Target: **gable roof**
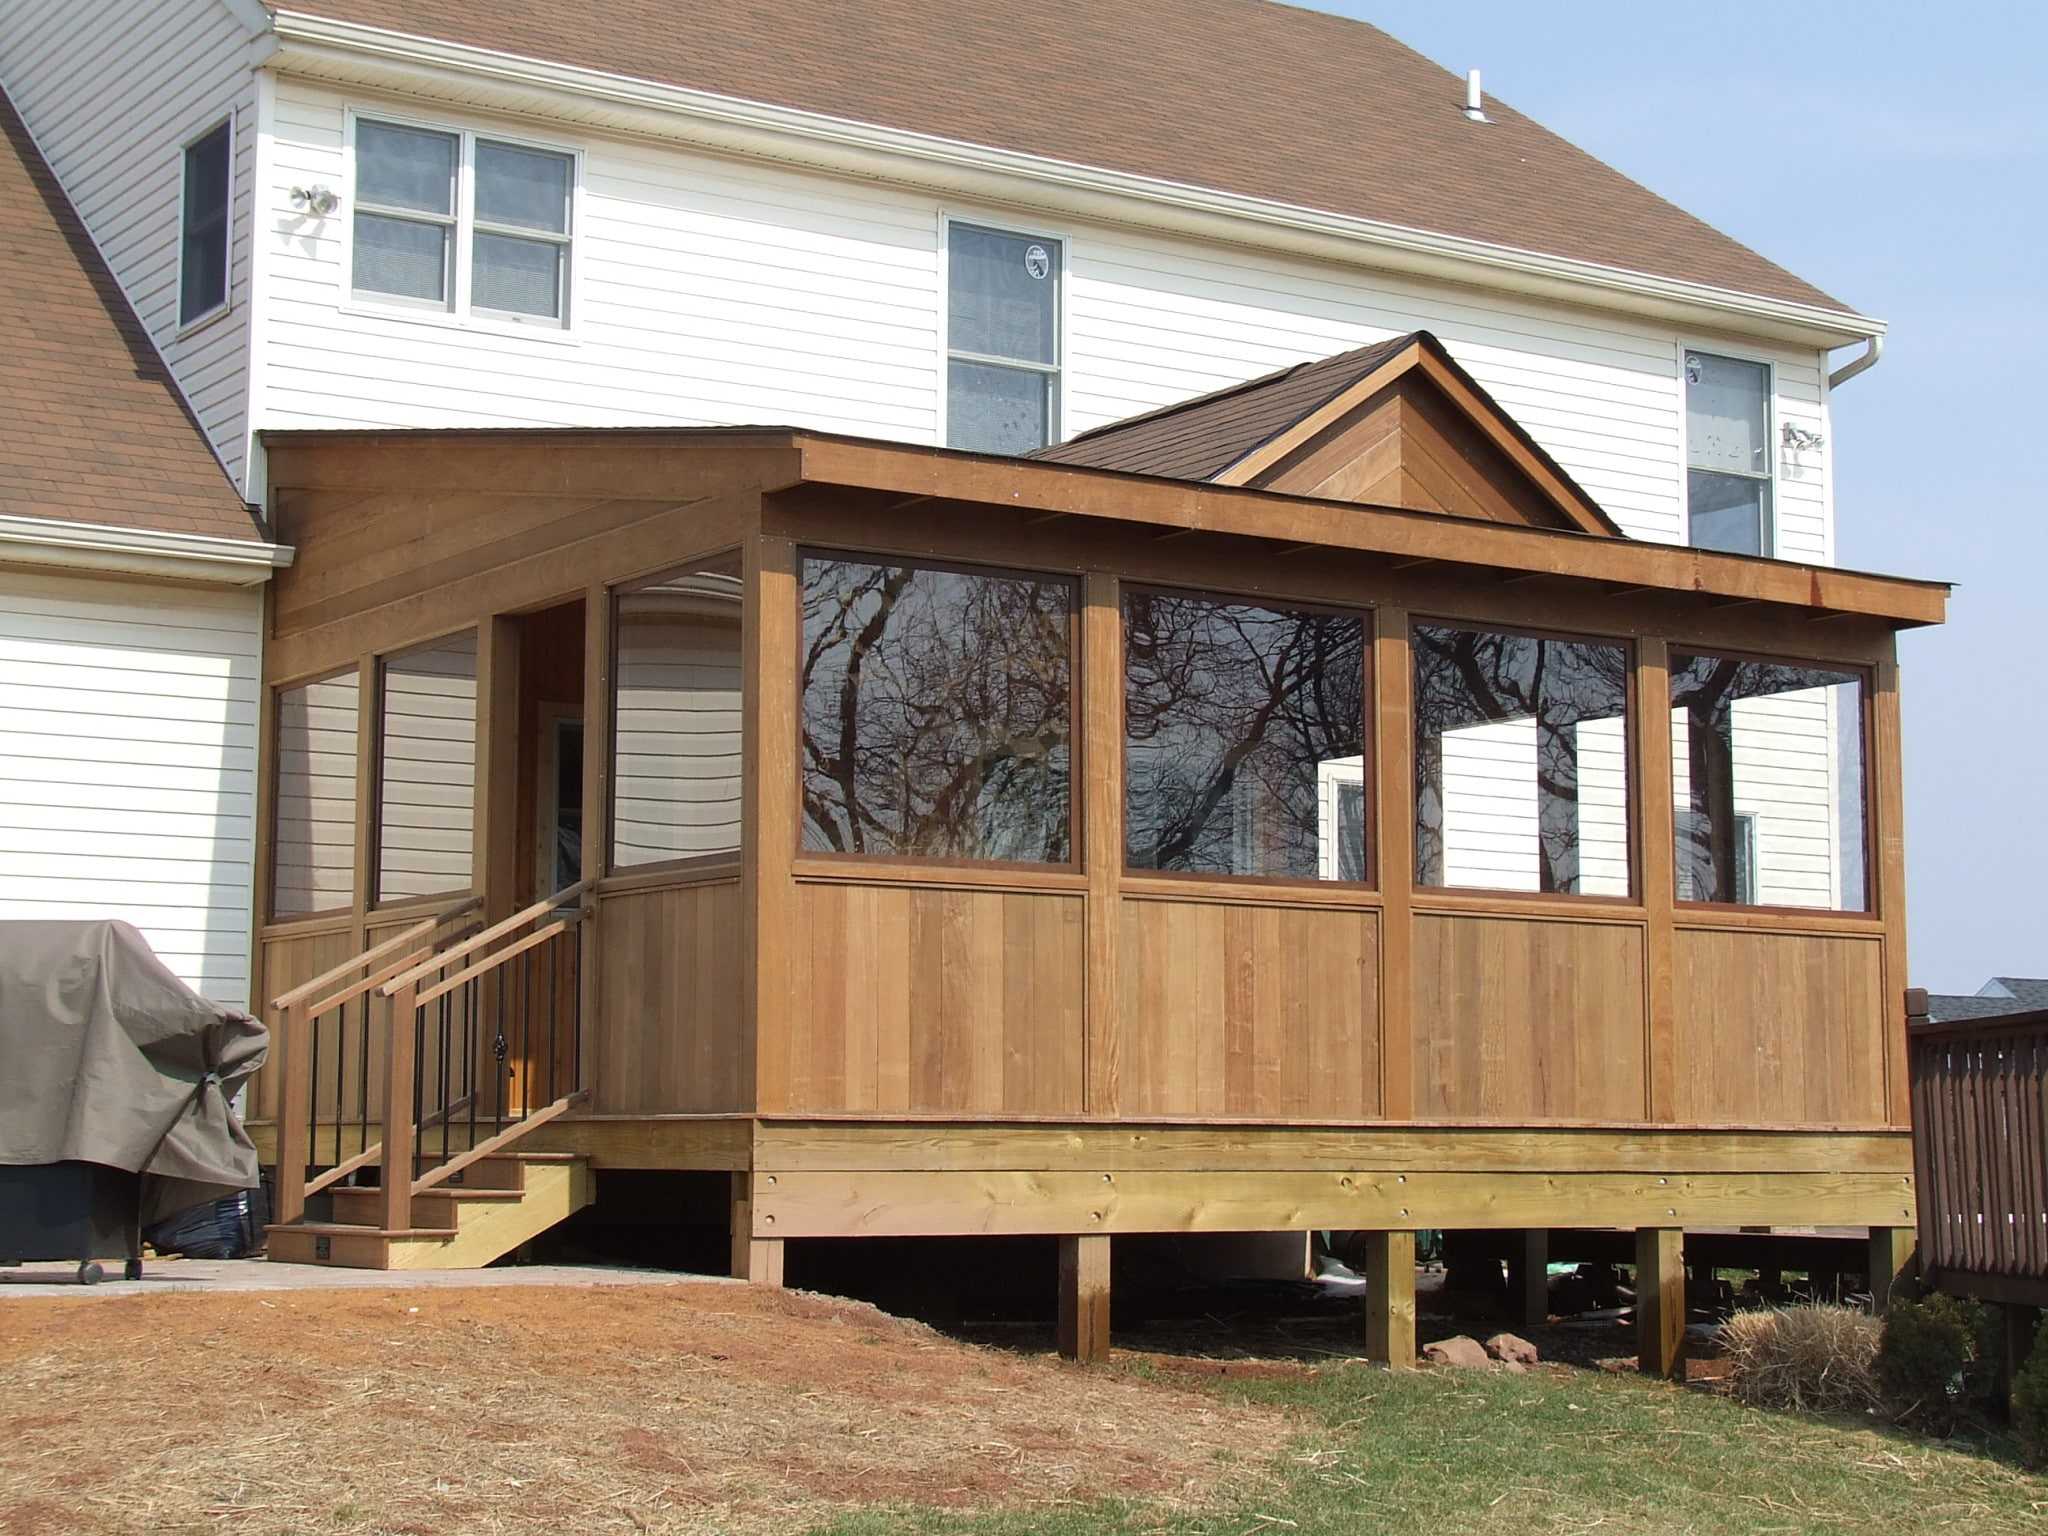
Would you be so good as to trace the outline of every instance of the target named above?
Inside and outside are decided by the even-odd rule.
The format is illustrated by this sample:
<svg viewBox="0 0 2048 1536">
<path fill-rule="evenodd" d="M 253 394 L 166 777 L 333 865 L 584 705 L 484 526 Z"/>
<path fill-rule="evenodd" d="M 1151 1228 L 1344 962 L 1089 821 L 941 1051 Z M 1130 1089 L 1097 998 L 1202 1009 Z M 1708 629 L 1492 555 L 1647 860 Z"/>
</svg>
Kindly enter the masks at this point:
<svg viewBox="0 0 2048 1536">
<path fill-rule="evenodd" d="M 1620 538 L 1621 531 L 1583 488 L 1455 360 L 1431 332 L 1419 330 L 1334 356 L 1307 362 L 1145 414 L 1102 426 L 1029 455 L 1048 461 L 1179 479 L 1252 485 L 1311 494 L 1308 486 L 1288 483 L 1286 460 L 1324 434 L 1342 430 L 1342 408 L 1365 402 L 1411 371 L 1425 372 L 1449 397 L 1449 403 L 1488 442 L 1523 461 L 1519 476 L 1551 510 L 1557 525 Z"/>
<path fill-rule="evenodd" d="M 262 533 L 173 384 L 172 376 L 4 93 L 0 97 L 0 350 L 0 514 L 262 542 Z"/>
<path fill-rule="evenodd" d="M 295 0 L 282 10 L 792 109 L 1836 311 L 1848 307 L 1491 97 L 1483 125 L 1463 117 L 1463 80 L 1364 22 L 1261 0 L 1051 0 L 1021 7 L 1006 0 L 749 0 L 744 4 L 684 7 L 640 0 Z"/>
</svg>

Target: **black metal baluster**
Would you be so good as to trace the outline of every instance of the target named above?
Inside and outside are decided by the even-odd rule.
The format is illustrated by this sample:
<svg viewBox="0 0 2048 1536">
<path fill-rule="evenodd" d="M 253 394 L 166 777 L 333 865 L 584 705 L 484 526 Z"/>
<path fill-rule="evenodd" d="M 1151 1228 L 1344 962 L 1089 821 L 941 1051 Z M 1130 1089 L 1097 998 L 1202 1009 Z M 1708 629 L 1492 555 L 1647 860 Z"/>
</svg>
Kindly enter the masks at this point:
<svg viewBox="0 0 2048 1536">
<path fill-rule="evenodd" d="M 503 1129 L 504 1117 L 505 1062 L 507 1054 L 507 1042 L 505 1032 L 505 1015 L 507 994 L 510 990 L 511 976 L 500 972 L 495 990 L 495 1016 L 492 1046 L 493 1100 L 492 1118 L 494 1133 Z"/>
<path fill-rule="evenodd" d="M 480 1095 L 478 1080 L 479 1063 L 478 1056 L 480 1028 L 480 993 L 473 985 L 466 994 L 465 1057 L 465 1086 L 469 1101 L 467 1150 L 475 1148 L 478 1100 Z"/>
<path fill-rule="evenodd" d="M 449 1156 L 449 1140 L 453 1101 L 450 1095 L 450 1041 L 452 994 L 444 992 L 439 1000 L 439 1042 L 438 1073 L 439 1103 L 437 1111 L 441 1122 L 442 1136 L 441 1162 L 445 1163 Z"/>
<path fill-rule="evenodd" d="M 541 947 L 545 954 L 547 1035 L 546 1042 L 547 1061 L 546 1066 L 548 1091 L 543 1101 L 550 1104 L 554 1101 L 556 1081 L 555 1052 L 557 1043 L 556 1028 L 558 1009 L 558 977 L 556 962 L 556 940 L 552 938 Z"/>
<path fill-rule="evenodd" d="M 359 1076 L 357 1089 L 359 1129 L 358 1153 L 366 1152 L 372 1144 L 369 1140 L 369 1107 L 371 1072 L 370 1055 L 372 996 L 367 991 L 361 998 L 359 1012 Z"/>
<path fill-rule="evenodd" d="M 420 1177 L 423 1153 L 421 1143 L 423 1138 L 417 1134 L 423 1117 L 423 1098 L 424 1086 L 422 1068 L 425 1051 L 425 1015 L 423 1007 L 415 1006 L 412 1011 L 412 1024 L 415 1034 L 413 1061 L 413 1123 L 415 1134 L 413 1141 L 411 1179 Z"/>
</svg>

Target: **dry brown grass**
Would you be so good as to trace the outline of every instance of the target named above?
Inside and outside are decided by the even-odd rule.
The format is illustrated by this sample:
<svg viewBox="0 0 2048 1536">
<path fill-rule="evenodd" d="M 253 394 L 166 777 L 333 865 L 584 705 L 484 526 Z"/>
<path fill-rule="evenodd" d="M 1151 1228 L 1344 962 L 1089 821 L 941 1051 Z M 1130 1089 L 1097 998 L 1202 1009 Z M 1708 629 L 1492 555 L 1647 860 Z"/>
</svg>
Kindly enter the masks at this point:
<svg viewBox="0 0 2048 1536">
<path fill-rule="evenodd" d="M 0 1304 L 0 1530 L 14 1536 L 123 1531 L 271 1533 L 790 1532 L 851 1506 L 888 1502 L 961 1507 L 1014 1507 L 1123 1497 L 1183 1506 L 1254 1485 L 1291 1433 L 1287 1415 L 1125 1375 L 963 1345 L 860 1305 L 755 1288 L 710 1285 L 686 1288 L 324 1292 Z"/>
<path fill-rule="evenodd" d="M 1721 1327 L 1719 1338 L 1730 1365 L 1725 1378 L 1732 1396 L 1754 1407 L 1802 1412 L 1866 1414 L 1882 1402 L 1873 1369 L 1882 1333 L 1880 1321 L 1855 1307 L 1814 1304 L 1740 1312 Z"/>
</svg>

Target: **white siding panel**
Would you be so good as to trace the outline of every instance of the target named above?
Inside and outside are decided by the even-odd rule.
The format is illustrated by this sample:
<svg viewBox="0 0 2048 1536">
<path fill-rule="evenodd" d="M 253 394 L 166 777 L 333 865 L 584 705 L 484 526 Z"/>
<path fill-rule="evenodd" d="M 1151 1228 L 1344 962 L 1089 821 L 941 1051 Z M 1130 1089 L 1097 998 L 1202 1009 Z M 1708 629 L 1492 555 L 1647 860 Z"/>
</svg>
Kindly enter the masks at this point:
<svg viewBox="0 0 2048 1536">
<path fill-rule="evenodd" d="M 245 32 L 219 0 L 10 0 L 0 35 L 0 78 L 173 373 L 236 484 L 245 487 L 250 321 L 250 239 L 257 132 L 255 87 Z M 230 114 L 235 119 L 229 309 L 180 335 L 177 307 L 182 151 L 186 142 Z"/>
<path fill-rule="evenodd" d="M 943 432 L 941 214 L 1060 235 L 1067 243 L 1062 430 L 1070 434 L 1305 360 L 1426 327 L 1632 535 L 1671 542 L 1685 538 L 1681 345 L 1716 343 L 1641 319 L 1148 234 L 942 205 L 937 197 L 607 137 L 563 122 L 536 129 L 439 105 L 347 96 L 321 83 L 283 79 L 276 94 L 277 141 L 258 213 L 267 302 L 263 424 L 282 426 L 614 425 L 784 423 L 925 443 Z M 315 182 L 346 192 L 345 119 L 350 107 L 476 130 L 521 134 L 581 150 L 584 164 L 572 336 L 520 334 L 352 303 L 340 289 L 349 210 L 311 221 L 289 203 L 290 186 Z M 1825 447 L 1782 464 L 1778 544 L 1788 558 L 1830 556 Z M 1724 344 L 1776 363 L 1779 419 L 1825 431 L 1818 355 Z"/>
<path fill-rule="evenodd" d="M 258 593 L 8 573 L 0 586 L 0 918 L 119 919 L 135 923 L 174 972 L 221 1002 L 247 1005 L 254 850 L 261 605 Z"/>
<path fill-rule="evenodd" d="M 477 641 L 473 631 L 389 659 L 384 670 L 378 794 L 377 900 L 385 902 L 470 889 L 473 866 L 477 706 Z"/>
</svg>

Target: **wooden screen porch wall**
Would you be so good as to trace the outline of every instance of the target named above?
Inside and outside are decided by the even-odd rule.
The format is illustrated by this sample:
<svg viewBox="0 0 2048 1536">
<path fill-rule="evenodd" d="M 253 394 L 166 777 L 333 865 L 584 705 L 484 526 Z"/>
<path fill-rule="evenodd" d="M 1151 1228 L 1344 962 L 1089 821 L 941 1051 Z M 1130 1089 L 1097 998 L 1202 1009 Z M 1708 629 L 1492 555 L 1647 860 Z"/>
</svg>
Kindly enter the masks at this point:
<svg viewBox="0 0 2048 1536">
<path fill-rule="evenodd" d="M 597 879 L 583 981 L 587 1107 L 549 1132 L 608 1166 L 732 1168 L 755 1238 L 900 1232 L 1835 1223 L 1904 1228 L 1914 1221 L 1905 1053 L 1903 861 L 1895 627 L 1941 618 L 1936 588 L 1733 557 L 782 432 L 286 434 L 271 441 L 275 512 L 299 559 L 271 586 L 269 690 L 354 666 L 368 691 L 379 655 L 472 625 L 481 633 L 474 883 L 495 916 L 510 908 L 517 699 L 509 616 L 580 600 L 585 634 L 584 873 Z M 798 561 L 804 547 L 1062 573 L 1077 582 L 1072 868 L 989 867 L 803 854 L 798 832 Z M 1130 581 L 1369 611 L 1368 884 L 1197 879 L 1124 868 L 1122 584 Z M 1414 882 L 1409 626 L 1418 617 L 1614 638 L 1631 648 L 1629 896 L 1564 897 L 1424 888 Z M 1681 905 L 1674 898 L 1667 657 L 1674 646 L 1862 669 L 1869 911 L 1849 913 Z M 616 875 L 605 871 L 611 589 L 696 558 L 736 549 L 742 555 L 744 774 L 740 857 L 725 865 Z M 375 744 L 367 707 L 359 747 L 356 898 L 349 910 L 259 929 L 263 996 L 274 995 L 418 915 L 367 905 Z"/>
</svg>

